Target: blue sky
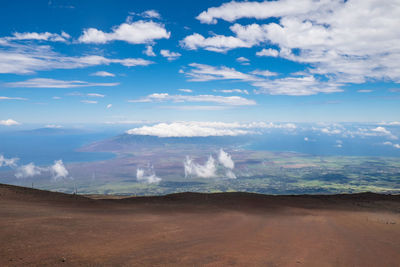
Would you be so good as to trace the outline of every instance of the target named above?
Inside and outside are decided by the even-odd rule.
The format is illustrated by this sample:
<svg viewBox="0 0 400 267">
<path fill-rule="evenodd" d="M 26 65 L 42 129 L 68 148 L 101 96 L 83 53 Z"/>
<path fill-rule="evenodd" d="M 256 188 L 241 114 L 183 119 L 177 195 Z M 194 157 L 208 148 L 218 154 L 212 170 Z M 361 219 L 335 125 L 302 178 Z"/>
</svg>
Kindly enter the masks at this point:
<svg viewBox="0 0 400 267">
<path fill-rule="evenodd" d="M 298 1 L 292 0 L 268 2 L 185 1 L 1 1 L 0 14 L 0 127 L 22 124 L 121 123 L 129 121 L 213 121 L 334 122 L 365 122 L 398 121 L 400 113 L 400 29 L 400 4 L 396 1 Z"/>
</svg>

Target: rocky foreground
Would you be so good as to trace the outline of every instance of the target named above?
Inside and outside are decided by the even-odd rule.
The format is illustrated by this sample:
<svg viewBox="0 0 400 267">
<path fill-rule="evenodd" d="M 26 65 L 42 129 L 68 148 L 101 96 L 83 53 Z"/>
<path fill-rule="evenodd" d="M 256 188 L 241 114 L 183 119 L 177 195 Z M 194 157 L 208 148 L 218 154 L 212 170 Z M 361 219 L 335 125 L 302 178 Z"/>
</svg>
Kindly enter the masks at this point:
<svg viewBox="0 0 400 267">
<path fill-rule="evenodd" d="M 348 195 L 272 196 L 244 193 L 226 193 L 212 194 L 184 193 L 155 197 L 140 197 L 126 198 L 102 196 L 89 196 L 71 195 L 0 184 L 0 266 L 231 266 L 400 266 L 400 196 L 382 195 L 369 193 Z"/>
</svg>

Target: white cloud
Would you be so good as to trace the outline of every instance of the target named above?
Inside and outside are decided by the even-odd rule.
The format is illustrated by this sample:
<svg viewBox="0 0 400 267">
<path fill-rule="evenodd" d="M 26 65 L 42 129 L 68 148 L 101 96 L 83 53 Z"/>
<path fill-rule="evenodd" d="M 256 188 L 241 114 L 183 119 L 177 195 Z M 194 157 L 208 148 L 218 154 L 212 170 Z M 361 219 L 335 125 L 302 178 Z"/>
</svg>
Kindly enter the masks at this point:
<svg viewBox="0 0 400 267">
<path fill-rule="evenodd" d="M 386 135 L 392 139 L 398 139 L 398 137 L 392 134 L 392 132 L 381 126 L 378 126 L 378 127 L 371 129 L 371 131 L 377 133 L 379 135 Z"/>
<path fill-rule="evenodd" d="M 45 125 L 45 128 L 59 129 L 64 127 L 61 125 L 51 124 L 47 124 L 49 125 Z"/>
<path fill-rule="evenodd" d="M 62 42 L 67 42 L 69 38 L 70 40 L 70 35 L 64 32 L 60 34 L 46 32 L 42 33 L 32 32 L 27 32 L 21 33 L 15 32 L 12 37 L 4 37 L 5 40 L 36 40 L 41 41 Z"/>
<path fill-rule="evenodd" d="M 357 90 L 358 93 L 369 93 L 373 91 L 374 90 L 362 89 L 361 90 Z"/>
<path fill-rule="evenodd" d="M 109 72 L 103 71 L 98 71 L 92 74 L 90 75 L 94 76 L 107 77 L 115 77 L 115 74 Z"/>
<path fill-rule="evenodd" d="M 159 183 L 162 179 L 156 176 L 153 166 L 149 166 L 146 168 L 137 168 L 136 176 L 138 181 L 140 182 L 144 182 L 150 184 L 155 184 Z"/>
<path fill-rule="evenodd" d="M 35 164 L 31 162 L 32 163 L 26 164 L 28 165 L 23 165 L 17 168 L 15 175 L 16 178 L 27 178 L 35 176 L 40 175 L 44 169 L 40 167 L 35 166 Z"/>
<path fill-rule="evenodd" d="M 208 111 L 225 110 L 233 108 L 230 106 L 210 105 L 186 105 L 172 106 L 168 105 L 170 106 L 161 106 L 161 108 L 170 109 L 180 110 L 189 111 L 199 111 L 197 110 L 204 111 Z"/>
<path fill-rule="evenodd" d="M 264 27 L 257 24 L 253 24 L 245 26 L 239 24 L 235 24 L 230 27 L 230 29 L 236 36 L 213 35 L 215 36 L 205 38 L 205 37 L 197 33 L 187 36 L 182 40 L 180 41 L 180 45 L 185 48 L 191 50 L 196 50 L 202 48 L 209 51 L 217 52 L 221 53 L 225 53 L 230 50 L 238 48 L 249 48 L 251 47 L 267 41 L 265 35 L 265 31 Z"/>
<path fill-rule="evenodd" d="M 248 134 L 253 132 L 241 128 L 239 124 L 220 123 L 196 122 L 176 122 L 172 123 L 161 123 L 151 126 L 144 126 L 137 128 L 130 129 L 125 133 L 135 135 L 148 135 L 162 137 L 196 137 L 219 136 L 232 136 L 243 135 Z"/>
<path fill-rule="evenodd" d="M 235 60 L 242 63 L 244 62 L 248 62 L 251 61 L 247 58 L 243 57 L 239 57 Z"/>
<path fill-rule="evenodd" d="M 150 102 L 161 102 L 170 101 L 178 103 L 189 102 L 208 102 L 222 104 L 220 105 L 241 106 L 256 105 L 256 101 L 237 96 L 227 96 L 205 95 L 170 95 L 167 93 L 154 93 L 144 98 L 137 100 L 128 100 L 128 102 L 134 102 L 132 103 L 143 102 L 143 103 Z"/>
<path fill-rule="evenodd" d="M 84 29 L 83 34 L 79 37 L 79 41 L 83 43 L 89 43 L 104 44 L 113 41 L 123 41 L 127 42 L 131 44 L 146 44 L 153 43 L 155 40 L 164 38 L 169 39 L 170 35 L 170 31 L 168 33 L 163 24 L 157 23 L 152 21 L 148 21 L 138 20 L 140 21 L 122 23 L 120 26 L 113 27 L 112 31 L 108 33 L 94 28 Z"/>
<path fill-rule="evenodd" d="M 65 167 L 62 161 L 63 160 L 56 160 L 53 165 L 48 168 L 52 175 L 54 180 L 57 180 L 62 179 L 67 177 L 69 173 L 67 169 Z"/>
<path fill-rule="evenodd" d="M 82 100 L 79 102 L 87 104 L 97 104 L 98 102 L 99 101 L 89 100 Z"/>
<path fill-rule="evenodd" d="M 0 125 L 7 126 L 19 125 L 20 123 L 12 119 L 8 119 L 6 120 L 0 120 Z"/>
<path fill-rule="evenodd" d="M 396 144 L 388 141 L 383 143 L 385 145 L 391 146 L 395 148 L 400 149 L 400 144 Z"/>
<path fill-rule="evenodd" d="M 207 161 L 204 165 L 199 164 L 194 162 L 194 160 L 188 156 L 186 158 L 184 162 L 184 165 L 185 177 L 191 177 L 193 176 L 203 178 L 213 178 L 217 177 L 216 171 L 217 171 L 216 165 L 215 163 L 215 159 L 210 155 Z"/>
<path fill-rule="evenodd" d="M 180 41 L 180 45 L 184 48 L 191 50 L 196 50 L 200 48 L 204 48 L 205 50 L 224 53 L 229 50 L 242 47 L 250 48 L 253 44 L 249 44 L 238 38 L 232 36 L 214 35 L 216 36 L 206 38 L 198 33 L 194 33 L 194 34 L 187 36 L 182 40 Z"/>
<path fill-rule="evenodd" d="M 266 19 L 270 17 L 277 17 L 291 15 L 303 14 L 308 12 L 311 10 L 318 10 L 326 1 L 317 2 L 309 0 L 304 1 L 292 0 L 285 0 L 281 1 L 247 2 L 237 2 L 233 1 L 228 3 L 224 3 L 219 7 L 212 7 L 195 17 L 203 23 L 213 24 L 217 23 L 217 19 L 222 19 L 231 22 L 241 18 L 247 18 Z"/>
<path fill-rule="evenodd" d="M 60 80 L 45 78 L 35 78 L 24 81 L 7 83 L 5 85 L 9 87 L 17 87 L 40 88 L 71 88 L 82 87 L 103 86 L 116 86 L 120 84 L 118 83 L 91 83 L 89 82 L 76 80 L 72 81 L 68 81 Z"/>
<path fill-rule="evenodd" d="M 27 98 L 17 97 L 12 97 L 0 96 L 0 100 L 27 100 Z"/>
<path fill-rule="evenodd" d="M 191 122 L 158 123 L 154 125 L 135 128 L 129 130 L 125 133 L 135 135 L 146 135 L 162 137 L 196 137 L 219 136 L 234 136 L 250 134 L 255 134 L 257 129 L 281 129 L 292 130 L 296 129 L 296 125 L 292 123 L 279 124 L 260 122 L 243 123 L 233 122 L 229 123 L 225 122 L 198 122 L 195 121 Z"/>
<path fill-rule="evenodd" d="M 56 100 L 63 99 L 61 97 L 57 96 L 53 96 L 52 99 Z"/>
<path fill-rule="evenodd" d="M 392 122 L 386 122 L 378 123 L 381 125 L 396 126 L 400 126 L 400 121 L 394 121 Z"/>
<path fill-rule="evenodd" d="M 293 0 L 279 0 L 281 1 L 247 2 L 234 2 L 226 3 L 218 7 L 213 7 L 201 13 L 197 18 L 204 23 L 217 23 L 218 18 L 231 22 L 243 18 L 267 19 L 274 18 L 279 22 L 271 22 L 263 25 L 253 24 L 244 26 L 237 24 L 230 27 L 235 36 L 217 36 L 221 39 L 227 40 L 235 39 L 236 44 L 230 44 L 219 47 L 214 44 L 211 48 L 215 46 L 223 52 L 236 47 L 249 47 L 263 43 L 267 43 L 279 47 L 279 56 L 289 60 L 311 65 L 309 72 L 315 74 L 324 75 L 328 78 L 337 82 L 360 83 L 370 80 L 400 81 L 400 50 L 398 46 L 400 39 L 398 28 L 400 21 L 400 7 L 397 0 L 388 0 L 383 3 L 378 0 L 321 1 L 305 0 L 301 1 Z M 216 37 L 204 38 L 192 43 L 192 47 L 186 46 L 191 49 L 208 48 L 205 41 Z M 276 52 L 268 53 L 268 55 L 276 56 Z"/>
<path fill-rule="evenodd" d="M 104 98 L 105 96 L 106 95 L 95 93 L 87 93 L 89 94 L 85 94 L 89 97 L 95 97 Z"/>
<path fill-rule="evenodd" d="M 41 70 L 64 69 L 86 68 L 92 66 L 115 64 L 120 64 L 127 67 L 136 66 L 146 66 L 154 62 L 140 58 L 112 59 L 97 55 L 91 55 L 79 57 L 71 57 L 62 55 L 53 51 L 51 47 L 46 45 L 20 44 L 5 42 L 1 42 L 0 38 L 0 73 L 29 74 Z"/>
<path fill-rule="evenodd" d="M 192 68 L 187 72 L 184 73 L 188 76 L 190 81 L 201 81 L 224 80 L 231 80 L 252 81 L 261 80 L 255 76 L 250 74 L 246 74 L 238 71 L 233 68 L 230 68 L 225 66 L 221 66 L 217 67 L 208 65 L 195 63 L 188 64 Z"/>
<path fill-rule="evenodd" d="M 68 171 L 65 167 L 62 161 L 63 160 L 56 160 L 53 165 L 46 167 L 41 167 L 37 166 L 32 162 L 28 164 L 19 166 L 16 170 L 15 175 L 16 178 L 28 178 L 36 176 L 41 174 L 45 172 L 49 172 L 54 180 L 57 180 L 68 177 L 69 172 Z"/>
<path fill-rule="evenodd" d="M 192 93 L 194 91 L 190 89 L 178 89 L 178 91 L 189 93 Z"/>
<path fill-rule="evenodd" d="M 340 92 L 344 91 L 341 89 L 339 84 L 332 82 L 325 82 L 321 81 L 310 75 L 310 76 L 291 77 L 281 78 L 270 80 L 266 79 L 262 81 L 256 81 L 251 84 L 259 88 L 254 92 L 259 93 L 264 93 L 274 95 L 291 95 L 295 96 L 306 95 L 312 95 L 320 93 L 331 93 Z"/>
<path fill-rule="evenodd" d="M 238 89 L 223 89 L 219 90 L 213 90 L 214 92 L 229 93 L 235 93 L 244 94 L 248 95 L 250 93 L 246 90 Z"/>
<path fill-rule="evenodd" d="M 268 71 L 270 70 L 255 70 L 250 73 L 252 74 L 266 77 L 277 76 L 278 74 L 279 73 Z"/>
<path fill-rule="evenodd" d="M 164 50 L 164 49 L 160 51 L 160 54 L 164 57 L 168 59 L 170 61 L 172 61 L 178 59 L 181 55 L 181 54 L 176 52 L 172 52 L 168 50 Z"/>
<path fill-rule="evenodd" d="M 279 51 L 278 51 L 274 49 L 269 48 L 267 49 L 262 49 L 261 51 L 257 52 L 256 51 L 256 55 L 261 57 L 262 56 L 273 57 L 277 57 L 279 55 Z"/>
<path fill-rule="evenodd" d="M 247 73 L 240 72 L 233 68 L 229 68 L 224 66 L 216 67 L 203 64 L 192 63 L 188 65 L 192 68 L 185 72 L 184 72 L 190 81 L 201 81 L 199 82 L 218 80 L 237 80 L 245 82 L 249 82 L 252 86 L 259 87 L 255 92 L 276 95 L 311 95 L 321 93 L 329 93 L 340 92 L 344 91 L 340 88 L 341 84 L 327 81 L 323 81 L 316 79 L 313 75 L 303 76 L 297 76 L 282 78 L 275 78 L 273 79 L 269 78 L 278 75 L 277 73 L 266 70 L 255 70 L 247 74 Z"/>
<path fill-rule="evenodd" d="M 16 167 L 17 165 L 17 161 L 20 159 L 18 158 L 5 158 L 1 153 L 0 156 L 0 167 Z"/>
<path fill-rule="evenodd" d="M 152 57 L 156 56 L 156 55 L 153 50 L 153 47 L 149 45 L 145 47 L 147 48 L 142 52 L 148 56 L 154 56 Z"/>
<path fill-rule="evenodd" d="M 234 169 L 234 162 L 229 154 L 227 153 L 222 149 L 219 150 L 218 158 L 219 162 L 225 167 L 229 169 Z"/>
<path fill-rule="evenodd" d="M 205 163 L 203 164 L 196 163 L 191 157 L 187 156 L 184 162 L 184 169 L 186 178 L 190 177 L 209 178 L 218 178 L 216 177 L 224 178 L 235 179 L 236 177 L 232 170 L 234 169 L 234 163 L 230 155 L 221 149 L 219 150 L 218 157 L 218 163 L 211 154 Z"/>
<path fill-rule="evenodd" d="M 109 104 L 105 107 L 108 109 L 110 109 L 112 106 L 112 104 Z"/>
<path fill-rule="evenodd" d="M 158 11 L 154 10 L 148 10 L 146 11 L 141 13 L 140 15 L 146 18 L 153 18 L 160 19 L 161 17 L 161 16 Z"/>
</svg>

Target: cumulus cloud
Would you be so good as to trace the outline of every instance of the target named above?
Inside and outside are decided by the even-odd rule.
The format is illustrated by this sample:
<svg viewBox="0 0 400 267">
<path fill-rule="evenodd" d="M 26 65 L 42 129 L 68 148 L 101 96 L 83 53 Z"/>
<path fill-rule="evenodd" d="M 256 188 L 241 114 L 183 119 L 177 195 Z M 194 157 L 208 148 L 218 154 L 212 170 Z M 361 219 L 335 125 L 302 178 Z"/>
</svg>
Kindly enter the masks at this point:
<svg viewBox="0 0 400 267">
<path fill-rule="evenodd" d="M 164 57 L 168 59 L 168 61 L 172 61 L 178 59 L 181 55 L 180 53 L 176 52 L 172 52 L 168 50 L 164 50 L 164 49 L 160 51 L 160 54 Z"/>
<path fill-rule="evenodd" d="M 8 119 L 6 120 L 0 120 L 0 125 L 7 126 L 19 125 L 20 123 L 12 119 Z"/>
<path fill-rule="evenodd" d="M 24 165 L 21 166 L 17 168 L 15 175 L 16 178 L 29 178 L 35 176 L 40 175 L 44 169 L 35 165 L 35 164 L 31 162 L 31 163 Z"/>
<path fill-rule="evenodd" d="M 131 129 L 126 132 L 127 134 L 140 135 L 148 135 L 162 137 L 196 137 L 219 136 L 233 136 L 242 135 L 250 133 L 250 131 L 237 128 L 228 127 L 231 125 L 227 125 L 216 123 L 187 122 L 175 122 L 169 124 L 165 123 L 161 123 L 151 126 L 145 126 Z"/>
<path fill-rule="evenodd" d="M 112 104 L 109 104 L 105 107 L 108 109 L 110 109 L 112 106 Z"/>
<path fill-rule="evenodd" d="M 238 48 L 249 48 L 251 47 L 267 41 L 266 35 L 264 27 L 257 24 L 253 24 L 244 26 L 239 24 L 235 24 L 230 27 L 230 30 L 236 35 L 234 36 L 215 35 L 211 37 L 205 37 L 197 33 L 187 36 L 182 40 L 180 41 L 180 45 L 184 48 L 191 50 L 196 50 L 202 48 L 206 50 L 216 52 L 225 53 L 230 50 Z"/>
<path fill-rule="evenodd" d="M 153 42 L 158 39 L 169 39 L 170 35 L 170 32 L 167 32 L 164 25 L 156 22 L 139 20 L 139 21 L 132 22 L 128 21 L 118 26 L 113 27 L 112 31 L 107 33 L 102 31 L 95 28 L 90 28 L 84 30 L 82 35 L 79 37 L 79 41 L 83 43 L 87 43 L 104 44 L 113 41 L 123 41 L 127 42 L 131 44 L 148 44 Z"/>
<path fill-rule="evenodd" d="M 108 77 L 115 77 L 115 74 L 105 71 L 97 71 L 97 72 L 90 74 L 93 76 Z"/>
<path fill-rule="evenodd" d="M 260 51 L 256 52 L 256 55 L 262 57 L 262 56 L 271 57 L 277 57 L 279 55 L 279 51 L 278 51 L 275 49 L 267 48 L 269 49 L 263 49 Z"/>
<path fill-rule="evenodd" d="M 233 172 L 234 167 L 234 163 L 230 155 L 221 149 L 219 150 L 218 156 L 218 160 L 217 162 L 211 154 L 207 160 L 204 164 L 196 163 L 193 158 L 187 156 L 184 162 L 184 170 L 186 178 L 190 177 L 209 178 L 224 178 L 235 179 L 236 175 Z"/>
<path fill-rule="evenodd" d="M 34 78 L 25 81 L 15 82 L 6 83 L 5 85 L 9 87 L 15 87 L 38 88 L 72 88 L 83 87 L 104 86 L 116 86 L 120 84 L 118 83 L 93 83 L 84 81 L 74 80 L 69 81 L 61 80 L 46 78 Z"/>
<path fill-rule="evenodd" d="M 199 14 L 196 18 L 203 23 L 216 24 L 218 19 L 220 19 L 232 22 L 241 18 L 247 18 L 266 19 L 270 17 L 275 17 L 300 14 L 304 14 L 312 10 L 317 10 L 326 2 L 316 2 L 309 0 L 304 1 L 290 0 L 284 0 L 285 1 L 244 2 L 237 2 L 233 1 L 228 3 L 224 3 L 219 7 L 211 7 Z"/>
<path fill-rule="evenodd" d="M 18 163 L 19 158 L 5 158 L 1 153 L 0 156 L 0 167 L 16 167 L 17 165 L 17 161 Z"/>
<path fill-rule="evenodd" d="M 222 149 L 221 148 L 218 155 L 218 159 L 221 164 L 225 167 L 229 169 L 234 169 L 234 163 L 232 159 L 231 160 L 231 156 Z"/>
<path fill-rule="evenodd" d="M 37 166 L 32 162 L 28 164 L 19 166 L 16 170 L 15 175 L 16 178 L 29 178 L 40 175 L 41 174 L 45 172 L 46 172 L 50 173 L 53 179 L 57 181 L 58 180 L 65 178 L 67 178 L 69 173 L 68 171 L 61 160 L 56 160 L 53 165 L 46 167 L 41 167 Z"/>
<path fill-rule="evenodd" d="M 148 56 L 154 56 L 152 57 L 156 56 L 156 55 L 153 50 L 153 47 L 149 45 L 145 47 L 147 48 L 142 52 Z"/>
<path fill-rule="evenodd" d="M 279 129 L 292 130 L 296 129 L 296 125 L 292 123 L 279 124 L 260 122 L 242 123 L 234 122 L 230 123 L 224 122 L 185 122 L 159 123 L 154 125 L 135 128 L 129 130 L 125 133 L 136 135 L 146 135 L 162 137 L 196 137 L 219 136 L 237 136 L 239 135 L 254 134 L 258 132 L 253 130 L 264 129 Z"/>
<path fill-rule="evenodd" d="M 150 184 L 155 184 L 159 183 L 162 179 L 156 176 L 154 169 L 155 168 L 151 165 L 145 168 L 137 168 L 136 176 L 138 181 Z"/>
<path fill-rule="evenodd" d="M 358 137 L 356 136 L 363 137 L 386 137 L 392 139 L 397 139 L 399 138 L 392 133 L 392 132 L 381 126 L 375 127 L 376 128 L 371 127 L 361 128 L 363 127 L 352 128 L 344 127 L 343 125 L 337 124 L 332 124 L 334 125 L 330 125 L 322 127 L 323 128 L 317 127 L 312 127 L 312 130 L 317 131 L 319 131 L 325 134 L 332 135 L 340 135 L 344 137 Z"/>
<path fill-rule="evenodd" d="M 398 144 L 387 141 L 387 142 L 382 143 L 385 145 L 391 146 L 395 148 L 400 149 L 400 144 Z"/>
<path fill-rule="evenodd" d="M 144 98 L 136 100 L 127 100 L 132 103 L 143 102 L 143 103 L 150 102 L 164 102 L 169 101 L 178 103 L 189 102 L 207 102 L 221 104 L 221 105 L 240 106 L 256 105 L 256 102 L 253 100 L 238 96 L 228 96 L 206 95 L 171 95 L 167 93 L 156 93 L 149 95 Z"/>
<path fill-rule="evenodd" d="M 204 164 L 204 165 L 194 162 L 194 161 L 191 157 L 187 156 L 184 162 L 184 165 L 185 177 L 191 177 L 193 176 L 203 178 L 213 178 L 217 177 L 216 171 L 217 171 L 216 165 L 215 163 L 215 159 L 210 155 L 208 159 Z"/>
<path fill-rule="evenodd" d="M 69 173 L 67 169 L 65 167 L 62 160 L 56 160 L 53 165 L 48 168 L 48 169 L 52 175 L 53 179 L 55 180 L 59 180 L 67 177 Z"/>
<path fill-rule="evenodd" d="M 254 1 L 224 3 L 218 7 L 213 7 L 201 13 L 197 18 L 204 23 L 216 23 L 220 19 L 232 22 L 242 18 L 268 19 L 273 18 L 278 20 L 265 24 L 255 24 L 245 25 L 235 24 L 231 26 L 232 36 L 218 36 L 220 40 L 234 40 L 230 46 L 219 43 L 208 44 L 217 37 L 204 38 L 200 35 L 193 35 L 186 38 L 190 41 L 185 47 L 192 49 L 204 48 L 204 49 L 222 52 L 238 47 L 249 47 L 261 44 L 271 44 L 279 48 L 279 56 L 276 51 L 267 50 L 259 55 L 278 56 L 293 61 L 311 65 L 309 72 L 314 74 L 323 75 L 338 82 L 355 83 L 362 83 L 370 79 L 388 80 L 396 82 L 400 82 L 400 50 L 397 45 L 400 39 L 398 28 L 400 21 L 400 7 L 396 0 L 388 0 L 383 4 L 378 0 L 320 1 L 306 0 L 300 1 L 292 0 L 258 2 Z"/>
</svg>

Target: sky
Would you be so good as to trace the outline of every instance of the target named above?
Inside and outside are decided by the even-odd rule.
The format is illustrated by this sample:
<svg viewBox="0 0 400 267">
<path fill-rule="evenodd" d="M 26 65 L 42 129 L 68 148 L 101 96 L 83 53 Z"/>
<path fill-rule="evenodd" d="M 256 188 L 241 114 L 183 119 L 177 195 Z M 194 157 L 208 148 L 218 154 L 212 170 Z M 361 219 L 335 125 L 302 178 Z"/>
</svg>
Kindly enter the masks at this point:
<svg viewBox="0 0 400 267">
<path fill-rule="evenodd" d="M 0 128 L 26 124 L 63 125 L 76 123 L 119 124 L 138 122 L 208 121 L 233 122 L 379 122 L 400 121 L 400 2 L 396 0 L 369 0 L 329 1 L 293 0 L 232 2 L 226 1 L 56 1 L 3 1 L 0 5 Z"/>
</svg>

